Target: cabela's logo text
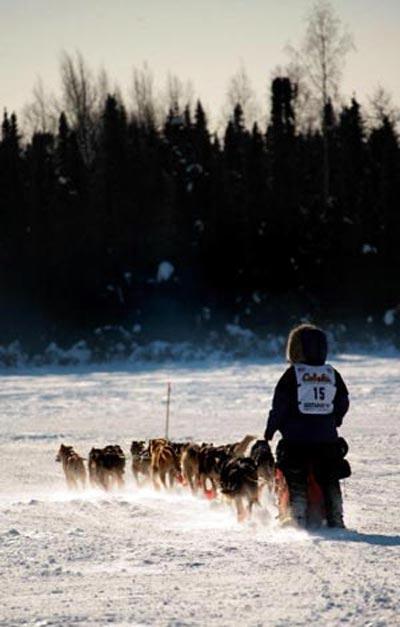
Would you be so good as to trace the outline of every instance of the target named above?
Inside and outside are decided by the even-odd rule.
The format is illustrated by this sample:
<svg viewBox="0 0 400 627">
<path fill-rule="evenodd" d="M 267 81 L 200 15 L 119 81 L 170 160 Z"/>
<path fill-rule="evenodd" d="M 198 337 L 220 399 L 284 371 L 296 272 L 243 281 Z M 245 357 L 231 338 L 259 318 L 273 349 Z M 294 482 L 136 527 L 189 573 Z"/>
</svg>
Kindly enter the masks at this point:
<svg viewBox="0 0 400 627">
<path fill-rule="evenodd" d="M 317 372 L 311 373 L 307 372 L 303 375 L 302 379 L 304 382 L 311 383 L 331 383 L 331 380 L 329 376 L 325 373 L 318 374 Z"/>
</svg>

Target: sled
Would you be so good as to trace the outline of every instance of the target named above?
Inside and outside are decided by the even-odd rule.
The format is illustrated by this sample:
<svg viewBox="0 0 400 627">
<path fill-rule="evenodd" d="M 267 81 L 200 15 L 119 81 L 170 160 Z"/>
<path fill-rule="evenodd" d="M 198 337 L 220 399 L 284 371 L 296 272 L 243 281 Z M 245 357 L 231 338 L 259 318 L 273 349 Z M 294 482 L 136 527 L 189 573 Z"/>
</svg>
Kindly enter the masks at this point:
<svg viewBox="0 0 400 627">
<path fill-rule="evenodd" d="M 323 496 L 321 488 L 315 479 L 314 474 L 310 471 L 308 477 L 307 501 L 306 524 L 306 528 L 319 528 L 324 523 L 326 516 Z M 276 468 L 275 473 L 275 493 L 277 497 L 278 507 L 278 518 L 283 526 L 294 524 L 290 509 L 290 495 L 288 486 L 284 475 L 281 469 Z"/>
</svg>

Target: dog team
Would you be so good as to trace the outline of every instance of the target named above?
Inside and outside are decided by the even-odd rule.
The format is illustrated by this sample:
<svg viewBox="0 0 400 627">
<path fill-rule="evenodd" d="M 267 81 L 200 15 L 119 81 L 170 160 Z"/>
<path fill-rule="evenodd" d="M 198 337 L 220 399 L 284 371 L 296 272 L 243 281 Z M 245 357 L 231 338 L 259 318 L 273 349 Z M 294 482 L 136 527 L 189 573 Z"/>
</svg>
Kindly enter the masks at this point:
<svg viewBox="0 0 400 627">
<path fill-rule="evenodd" d="M 224 495 L 234 503 L 239 521 L 250 515 L 253 505 L 258 504 L 261 489 L 266 485 L 271 491 L 274 483 L 275 463 L 269 444 L 264 440 L 254 442 L 247 457 L 246 453 L 255 436 L 246 435 L 241 441 L 231 444 L 221 445 L 172 442 L 163 438 L 152 439 L 147 443 L 143 441 L 132 441 L 130 449 L 132 458 L 131 463 L 133 476 L 138 486 L 150 481 L 157 491 L 161 488 L 172 489 L 177 482 L 188 487 L 193 494 L 203 494 L 210 499 L 220 494 Z M 87 472 L 84 458 L 77 453 L 72 446 L 61 445 L 55 460 L 62 463 L 67 485 L 70 489 L 85 488 L 88 478 L 91 486 L 101 488 L 107 491 L 115 487 L 120 489 L 124 484 L 124 475 L 126 463 L 126 456 L 119 445 L 109 445 L 104 448 L 92 448 L 87 459 Z"/>
<path fill-rule="evenodd" d="M 306 323 L 293 328 L 288 337 L 286 354 L 289 366 L 276 384 L 263 440 L 255 441 L 247 457 L 247 449 L 255 437 L 247 436 L 240 442 L 219 446 L 211 444 L 176 443 L 160 438 L 150 440 L 148 444 L 143 441 L 133 441 L 131 447 L 133 474 L 138 484 L 147 479 L 152 481 L 155 489 L 173 486 L 176 480 L 188 485 L 193 493 L 200 491 L 210 496 L 219 493 L 228 497 L 234 502 L 239 520 L 243 520 L 251 511 L 254 504 L 259 503 L 259 496 L 262 486 L 274 487 L 278 500 L 279 517 L 282 523 L 302 528 L 318 527 L 324 521 L 328 527 L 344 528 L 342 495 L 340 481 L 350 476 L 351 468 L 345 457 L 348 450 L 347 442 L 337 433 L 350 406 L 348 389 L 340 373 L 332 366 L 326 363 L 328 348 L 326 332 L 316 326 Z M 112 445 L 101 449 L 92 449 L 89 454 L 88 467 L 90 482 L 107 490 L 123 484 L 125 457 L 119 445 Z M 86 476 L 84 461 L 72 448 L 61 445 L 57 458 L 63 465 L 68 485 L 72 487 L 85 484 Z M 276 450 L 276 466 L 269 444 L 277 431 L 282 435 Z"/>
</svg>

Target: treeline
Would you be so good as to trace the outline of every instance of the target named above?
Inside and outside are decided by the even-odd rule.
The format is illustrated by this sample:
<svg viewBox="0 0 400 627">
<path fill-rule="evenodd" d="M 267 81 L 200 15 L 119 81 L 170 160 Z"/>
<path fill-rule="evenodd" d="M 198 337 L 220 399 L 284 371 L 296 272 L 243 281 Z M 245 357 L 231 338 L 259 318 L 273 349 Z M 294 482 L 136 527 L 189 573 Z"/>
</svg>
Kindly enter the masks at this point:
<svg viewBox="0 0 400 627">
<path fill-rule="evenodd" d="M 15 114 L 4 113 L 0 146 L 0 270 L 2 307 L 17 325 L 22 311 L 40 312 L 41 319 L 81 329 L 110 322 L 141 325 L 150 336 L 154 328 L 202 329 L 233 321 L 246 327 L 257 328 L 272 320 L 305 314 L 333 319 L 350 315 L 371 316 L 397 304 L 400 261 L 400 149 L 393 121 L 385 115 L 368 130 L 357 100 L 337 111 L 329 104 L 324 108 L 324 137 L 319 129 L 298 130 L 295 117 L 296 88 L 287 77 L 273 79 L 269 127 L 247 129 L 240 104 L 236 106 L 221 138 L 211 133 L 202 104 L 186 108 L 172 107 L 160 127 L 149 117 L 128 113 L 118 95 L 108 95 L 100 113 L 88 128 L 85 118 L 72 120 L 60 113 L 57 132 L 35 132 L 32 137 L 21 139 Z"/>
</svg>

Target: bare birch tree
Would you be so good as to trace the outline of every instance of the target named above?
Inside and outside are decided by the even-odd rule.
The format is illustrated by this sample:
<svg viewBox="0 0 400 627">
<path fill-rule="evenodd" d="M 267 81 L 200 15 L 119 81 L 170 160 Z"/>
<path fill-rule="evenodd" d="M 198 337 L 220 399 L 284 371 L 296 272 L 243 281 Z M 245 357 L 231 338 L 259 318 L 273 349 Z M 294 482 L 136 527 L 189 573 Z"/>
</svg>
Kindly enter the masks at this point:
<svg viewBox="0 0 400 627">
<path fill-rule="evenodd" d="M 293 63 L 297 64 L 306 82 L 307 87 L 315 97 L 319 106 L 324 148 L 323 163 L 324 178 L 323 189 L 325 207 L 329 204 L 330 171 L 329 158 L 328 131 L 326 120 L 326 107 L 337 98 L 346 56 L 354 48 L 353 39 L 334 10 L 331 3 L 326 0 L 318 0 L 313 6 L 307 18 L 307 27 L 302 45 L 298 50 L 292 47 L 288 48 Z"/>
<path fill-rule="evenodd" d="M 157 126 L 157 104 L 154 92 L 154 79 L 153 74 L 146 62 L 141 68 L 134 68 L 133 72 L 131 92 L 131 98 L 133 105 L 133 114 L 136 119 L 147 128 L 153 128 Z"/>
<path fill-rule="evenodd" d="M 164 103 L 167 111 L 174 111 L 182 113 L 186 105 L 192 108 L 194 97 L 194 90 L 192 82 L 189 80 L 184 82 L 176 75 L 169 72 L 167 76 L 165 93 L 164 96 Z"/>
<path fill-rule="evenodd" d="M 24 132 L 29 136 L 37 132 L 44 133 L 53 133 L 57 131 L 58 117 L 58 109 L 56 100 L 54 96 L 46 92 L 42 79 L 38 78 L 34 85 L 32 92 L 32 101 L 26 104 L 23 110 L 23 124 Z"/>
<path fill-rule="evenodd" d="M 224 113 L 225 121 L 230 118 L 236 105 L 240 105 L 243 112 L 246 125 L 250 128 L 260 118 L 260 110 L 251 81 L 243 64 L 230 79 L 228 86 L 226 98 L 226 105 Z"/>
<path fill-rule="evenodd" d="M 66 114 L 71 125 L 75 128 L 84 160 L 89 164 L 93 155 L 93 146 L 95 139 L 96 122 L 104 104 L 104 97 L 107 91 L 108 81 L 104 70 L 96 77 L 87 65 L 81 53 L 77 51 L 75 58 L 63 51 L 60 64 L 62 91 L 61 107 Z"/>
<path fill-rule="evenodd" d="M 317 0 L 308 16 L 308 23 L 302 48 L 299 57 L 300 63 L 304 68 L 310 83 L 321 103 L 322 107 L 337 97 L 344 67 L 346 55 L 354 48 L 352 37 L 339 18 L 335 13 L 331 3 L 326 0 Z"/>
</svg>

